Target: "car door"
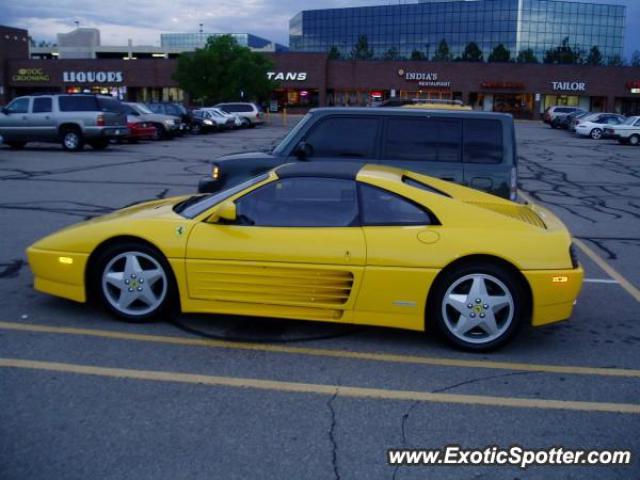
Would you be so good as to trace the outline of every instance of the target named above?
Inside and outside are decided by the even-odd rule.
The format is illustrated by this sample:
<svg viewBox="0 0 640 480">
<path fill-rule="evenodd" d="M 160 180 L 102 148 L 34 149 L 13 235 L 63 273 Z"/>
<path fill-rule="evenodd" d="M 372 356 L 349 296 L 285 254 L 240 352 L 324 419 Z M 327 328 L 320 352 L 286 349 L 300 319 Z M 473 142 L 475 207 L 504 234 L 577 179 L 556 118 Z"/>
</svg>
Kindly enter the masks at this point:
<svg viewBox="0 0 640 480">
<path fill-rule="evenodd" d="M 205 311 L 337 321 L 349 321 L 351 312 L 361 281 L 366 255 L 363 233 L 357 222 L 358 217 L 355 181 L 342 179 L 305 177 L 301 178 L 284 178 L 265 185 L 236 200 L 237 220 L 232 224 L 211 223 L 203 222 L 194 227 L 188 241 L 186 266 L 188 278 L 188 295 Z"/>
<path fill-rule="evenodd" d="M 384 129 L 380 162 L 400 169 L 413 171 L 462 184 L 464 180 L 461 159 L 461 120 L 454 118 L 415 115 L 407 116 L 394 115 L 386 117 Z"/>
<path fill-rule="evenodd" d="M 33 136 L 39 139 L 48 140 L 54 139 L 56 136 L 56 126 L 53 114 L 53 104 L 52 97 L 43 96 L 41 97 L 34 97 L 31 104 L 31 113 L 29 117 L 29 123 Z"/>
<path fill-rule="evenodd" d="M 304 160 L 313 161 L 345 161 L 371 163 L 377 161 L 377 148 L 381 125 L 381 117 L 368 115 L 353 115 L 331 115 L 320 118 L 302 137 L 306 150 Z M 295 147 L 290 160 L 296 161 L 295 152 Z"/>
<path fill-rule="evenodd" d="M 30 101 L 30 97 L 20 97 L 12 101 L 8 106 L 4 108 L 0 114 L 0 133 L 5 141 L 15 141 L 28 140 L 28 120 Z"/>
<path fill-rule="evenodd" d="M 367 262 L 362 285 L 356 305 L 356 323 L 388 325 L 389 318 L 393 318 L 396 327 L 421 330 L 424 325 L 425 304 L 430 285 L 438 272 L 436 267 L 442 249 L 437 221 L 431 212 L 419 205 L 396 193 L 370 185 L 359 183 L 361 221 L 367 247 Z M 416 182 L 405 177 L 405 182 Z"/>
</svg>

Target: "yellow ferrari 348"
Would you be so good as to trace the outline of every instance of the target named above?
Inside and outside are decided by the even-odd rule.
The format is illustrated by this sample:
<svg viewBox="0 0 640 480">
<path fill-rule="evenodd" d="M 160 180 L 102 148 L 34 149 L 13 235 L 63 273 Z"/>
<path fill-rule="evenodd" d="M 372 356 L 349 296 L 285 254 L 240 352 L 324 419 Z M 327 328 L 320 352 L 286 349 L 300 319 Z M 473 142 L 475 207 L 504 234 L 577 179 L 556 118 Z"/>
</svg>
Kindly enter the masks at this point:
<svg viewBox="0 0 640 480">
<path fill-rule="evenodd" d="M 584 277 L 571 246 L 571 236 L 563 224 L 547 210 L 534 205 L 522 205 L 442 180 L 388 167 L 350 163 L 315 162 L 285 165 L 217 194 L 167 199 L 140 204 L 66 228 L 33 244 L 27 251 L 37 290 L 80 302 L 95 297 L 117 316 L 134 321 L 150 320 L 177 308 L 184 312 L 232 314 L 363 324 L 418 330 L 437 328 L 455 345 L 472 350 L 487 350 L 503 344 L 525 323 L 539 326 L 569 318 Z"/>
</svg>

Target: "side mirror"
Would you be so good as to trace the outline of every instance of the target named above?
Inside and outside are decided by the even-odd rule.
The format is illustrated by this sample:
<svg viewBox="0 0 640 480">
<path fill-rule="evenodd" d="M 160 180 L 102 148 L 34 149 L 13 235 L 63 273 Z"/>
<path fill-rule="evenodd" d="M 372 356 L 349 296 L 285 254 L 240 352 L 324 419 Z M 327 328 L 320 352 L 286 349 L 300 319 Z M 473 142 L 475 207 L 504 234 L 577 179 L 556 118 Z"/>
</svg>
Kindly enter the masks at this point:
<svg viewBox="0 0 640 480">
<path fill-rule="evenodd" d="M 313 147 L 305 141 L 302 141 L 294 148 L 293 153 L 299 160 L 305 160 L 313 155 Z"/>
<path fill-rule="evenodd" d="M 219 223 L 221 219 L 226 222 L 233 222 L 237 219 L 237 215 L 236 204 L 231 201 L 225 201 L 217 206 L 214 212 L 207 221 L 210 223 Z"/>
</svg>

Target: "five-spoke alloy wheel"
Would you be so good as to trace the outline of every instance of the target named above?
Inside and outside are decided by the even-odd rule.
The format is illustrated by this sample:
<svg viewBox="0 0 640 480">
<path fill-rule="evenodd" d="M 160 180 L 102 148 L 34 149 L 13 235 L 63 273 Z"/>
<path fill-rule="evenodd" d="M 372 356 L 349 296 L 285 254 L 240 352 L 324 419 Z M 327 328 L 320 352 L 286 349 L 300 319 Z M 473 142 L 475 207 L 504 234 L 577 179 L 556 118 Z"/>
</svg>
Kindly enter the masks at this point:
<svg viewBox="0 0 640 480">
<path fill-rule="evenodd" d="M 131 246 L 131 248 L 116 249 L 106 253 L 99 262 L 97 272 L 96 286 L 106 307 L 118 316 L 130 321 L 147 321 L 155 318 L 165 311 L 172 300 L 174 290 L 173 285 L 173 280 L 166 262 L 160 255 L 149 248 L 142 246 Z"/>
<path fill-rule="evenodd" d="M 436 317 L 439 328 L 450 341 L 460 347 L 470 350 L 482 351 L 494 349 L 503 344 L 513 335 L 519 326 L 523 310 L 523 303 L 526 297 L 519 281 L 508 270 L 490 264 L 466 265 L 445 275 L 434 288 L 437 302 L 431 313 Z"/>
</svg>

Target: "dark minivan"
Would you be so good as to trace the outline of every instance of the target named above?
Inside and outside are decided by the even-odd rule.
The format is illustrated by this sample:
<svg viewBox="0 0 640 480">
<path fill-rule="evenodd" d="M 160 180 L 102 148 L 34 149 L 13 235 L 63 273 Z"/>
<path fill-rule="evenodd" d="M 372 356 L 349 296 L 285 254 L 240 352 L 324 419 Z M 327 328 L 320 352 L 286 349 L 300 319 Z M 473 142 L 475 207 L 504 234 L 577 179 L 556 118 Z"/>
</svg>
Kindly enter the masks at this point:
<svg viewBox="0 0 640 480">
<path fill-rule="evenodd" d="M 463 111 L 449 111 L 394 108 L 377 109 L 369 108 L 319 108 L 312 110 L 297 124 L 271 153 L 256 152 L 227 155 L 214 161 L 211 175 L 200 180 L 199 191 L 203 193 L 215 192 L 235 185 L 250 177 L 285 163 L 301 161 L 332 161 L 341 160 L 388 165 L 444 179 L 514 200 L 517 193 L 517 160 L 513 119 L 509 114 Z"/>
</svg>

